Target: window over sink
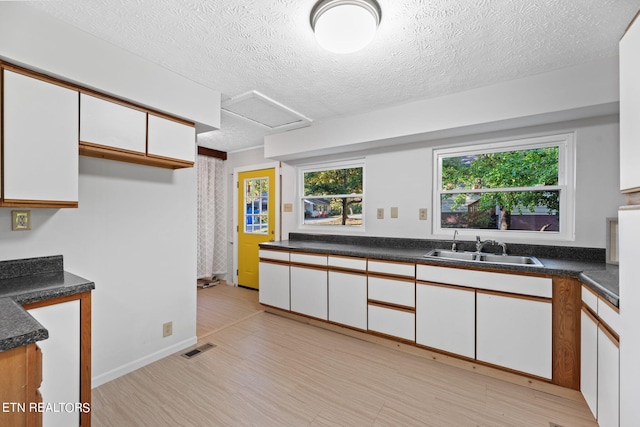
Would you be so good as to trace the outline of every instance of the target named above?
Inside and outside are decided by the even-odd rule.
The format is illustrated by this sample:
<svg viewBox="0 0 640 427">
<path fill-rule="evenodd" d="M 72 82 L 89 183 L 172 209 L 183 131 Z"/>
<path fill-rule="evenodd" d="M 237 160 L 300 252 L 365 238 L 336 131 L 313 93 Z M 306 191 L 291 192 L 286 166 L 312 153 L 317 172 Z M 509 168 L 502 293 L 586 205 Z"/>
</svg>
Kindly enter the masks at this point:
<svg viewBox="0 0 640 427">
<path fill-rule="evenodd" d="M 434 150 L 434 234 L 450 235 L 454 229 L 464 233 L 466 229 L 490 238 L 507 235 L 541 239 L 573 240 L 574 236 L 574 133 L 564 133 L 514 140 L 489 142 L 477 145 L 438 149 Z"/>
</svg>

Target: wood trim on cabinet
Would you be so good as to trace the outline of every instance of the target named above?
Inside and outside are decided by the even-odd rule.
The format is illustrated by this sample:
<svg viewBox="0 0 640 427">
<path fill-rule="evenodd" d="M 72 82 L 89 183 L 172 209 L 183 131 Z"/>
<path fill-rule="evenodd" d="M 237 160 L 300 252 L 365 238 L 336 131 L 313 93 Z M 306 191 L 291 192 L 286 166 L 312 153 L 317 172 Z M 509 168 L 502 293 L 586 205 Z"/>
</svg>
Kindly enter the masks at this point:
<svg viewBox="0 0 640 427">
<path fill-rule="evenodd" d="M 478 293 L 486 294 L 505 297 L 526 300 L 551 304 L 553 300 L 549 298 L 529 295 L 512 293 L 500 291 L 476 288 L 475 291 Z"/>
<path fill-rule="evenodd" d="M 149 166 L 159 167 L 169 169 L 176 169 L 193 167 L 194 163 L 189 161 L 185 161 L 150 155 L 145 155 L 145 153 L 115 149 L 91 143 L 80 141 L 79 146 L 79 154 L 83 156 L 107 159 Z"/>
<path fill-rule="evenodd" d="M 423 285 L 439 287 L 446 288 L 454 289 L 464 291 L 474 292 L 478 289 L 470 287 L 454 285 L 438 283 L 426 281 L 422 281 L 418 280 L 417 282 L 416 280 L 416 285 Z M 508 295 L 511 296 L 511 294 Z"/>
<path fill-rule="evenodd" d="M 287 261 L 279 260 L 268 258 L 259 258 L 259 262 L 263 262 L 265 263 L 281 265 L 285 266 L 289 266 L 291 262 Z"/>
<path fill-rule="evenodd" d="M 368 299 L 367 302 L 368 305 L 394 310 L 406 312 L 411 313 L 415 313 L 415 308 L 413 307 L 406 306 L 390 303 L 383 301 Z"/>
<path fill-rule="evenodd" d="M 76 294 L 58 297 L 50 299 L 23 304 L 23 309 L 28 310 L 48 306 L 71 301 L 79 300 L 80 304 L 80 312 L 79 314 L 80 322 L 80 397 L 81 403 L 91 404 L 91 319 L 92 315 L 91 306 L 91 291 Z M 91 412 L 80 412 L 80 427 L 90 427 L 91 423 Z"/>
<path fill-rule="evenodd" d="M 2 199 L 0 202 L 0 207 L 9 207 L 32 208 L 76 208 L 80 205 L 78 202 L 35 200 Z"/>
<path fill-rule="evenodd" d="M 328 271 L 333 272 L 363 276 L 368 276 L 367 272 L 363 270 L 333 266 L 329 265 L 328 267 Z"/>
<path fill-rule="evenodd" d="M 292 262 L 288 264 L 291 266 L 289 267 L 296 267 L 300 268 L 316 270 L 328 272 L 328 267 L 319 265 L 312 264 L 298 263 Z"/>
<path fill-rule="evenodd" d="M 417 279 L 410 277 L 412 276 L 403 276 L 399 275 L 375 272 L 367 272 L 367 275 L 371 277 L 375 277 L 377 278 L 394 280 L 406 282 L 415 283 Z"/>
<path fill-rule="evenodd" d="M 615 346 L 619 348 L 620 345 L 619 340 L 619 336 L 612 331 L 608 326 L 607 324 L 601 321 L 599 321 L 597 325 L 600 330 L 613 342 Z"/>
<path fill-rule="evenodd" d="M 553 277 L 552 332 L 552 380 L 554 384 L 580 391 L 581 329 L 581 319 L 580 314 L 582 305 L 582 299 L 581 295 L 582 285 L 578 280 L 568 277 Z"/>
</svg>

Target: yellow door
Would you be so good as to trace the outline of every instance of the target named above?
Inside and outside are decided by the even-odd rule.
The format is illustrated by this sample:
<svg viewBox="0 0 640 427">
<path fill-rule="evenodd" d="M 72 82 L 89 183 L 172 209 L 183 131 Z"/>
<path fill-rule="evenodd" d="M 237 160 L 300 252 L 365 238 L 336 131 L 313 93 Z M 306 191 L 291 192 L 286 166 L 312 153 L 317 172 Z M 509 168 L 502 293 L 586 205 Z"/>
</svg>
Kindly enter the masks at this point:
<svg viewBox="0 0 640 427">
<path fill-rule="evenodd" d="M 238 173 L 238 184 L 238 285 L 258 289 L 259 243 L 275 240 L 275 168 Z"/>
</svg>

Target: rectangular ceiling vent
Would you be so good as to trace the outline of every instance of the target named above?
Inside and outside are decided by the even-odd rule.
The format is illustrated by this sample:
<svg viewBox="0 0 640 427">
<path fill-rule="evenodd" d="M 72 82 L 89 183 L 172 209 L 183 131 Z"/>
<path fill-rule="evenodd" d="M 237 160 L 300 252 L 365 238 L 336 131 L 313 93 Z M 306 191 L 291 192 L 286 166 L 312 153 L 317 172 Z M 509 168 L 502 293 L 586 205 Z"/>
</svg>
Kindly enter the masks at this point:
<svg viewBox="0 0 640 427">
<path fill-rule="evenodd" d="M 255 123 L 272 130 L 288 130 L 302 127 L 310 125 L 312 120 L 293 110 L 267 97 L 256 91 L 250 91 L 222 102 L 221 106 L 222 110 Z"/>
</svg>

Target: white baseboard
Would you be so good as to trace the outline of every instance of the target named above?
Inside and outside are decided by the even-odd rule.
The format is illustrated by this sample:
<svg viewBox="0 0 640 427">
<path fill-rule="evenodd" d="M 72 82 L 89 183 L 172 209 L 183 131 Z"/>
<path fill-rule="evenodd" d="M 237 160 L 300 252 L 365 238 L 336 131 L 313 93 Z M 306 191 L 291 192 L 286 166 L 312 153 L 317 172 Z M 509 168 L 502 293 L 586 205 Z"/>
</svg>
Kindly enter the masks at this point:
<svg viewBox="0 0 640 427">
<path fill-rule="evenodd" d="M 149 364 L 187 348 L 196 344 L 198 340 L 196 336 L 192 337 L 175 344 L 116 368 L 105 373 L 92 377 L 92 388 L 95 388 L 99 386 L 138 369 Z"/>
</svg>

